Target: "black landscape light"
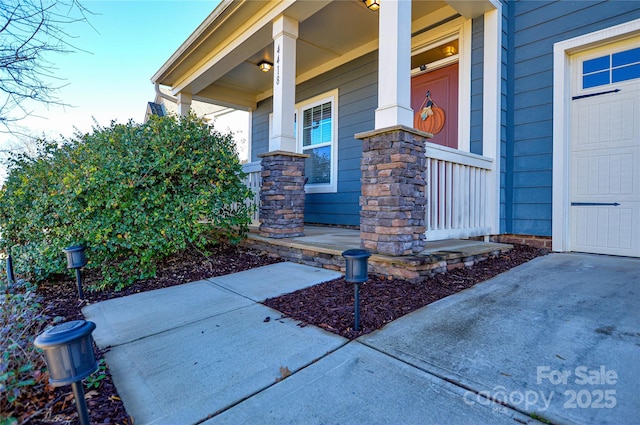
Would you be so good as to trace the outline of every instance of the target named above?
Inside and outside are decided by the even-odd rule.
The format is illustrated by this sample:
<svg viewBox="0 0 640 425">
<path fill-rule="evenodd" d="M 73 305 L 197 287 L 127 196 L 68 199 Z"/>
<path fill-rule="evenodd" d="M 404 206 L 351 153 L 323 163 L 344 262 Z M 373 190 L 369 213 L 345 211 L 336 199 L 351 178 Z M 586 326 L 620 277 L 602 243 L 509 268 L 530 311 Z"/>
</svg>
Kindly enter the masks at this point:
<svg viewBox="0 0 640 425">
<path fill-rule="evenodd" d="M 369 251 L 361 249 L 353 249 L 342 252 L 342 255 L 346 260 L 345 280 L 350 283 L 354 283 L 354 331 L 360 331 L 360 307 L 359 294 L 360 284 L 366 282 L 368 279 L 368 258 L 372 255 Z"/>
<path fill-rule="evenodd" d="M 7 257 L 6 262 L 7 283 L 8 286 L 11 286 L 14 282 L 15 284 L 15 277 L 13 269 L 13 266 L 12 257 L 10 253 Z"/>
<path fill-rule="evenodd" d="M 95 359 L 91 334 L 96 326 L 93 322 L 82 320 L 77 320 L 59 324 L 48 329 L 36 337 L 34 345 L 44 351 L 45 359 L 49 373 L 49 383 L 55 387 L 59 386 L 72 385 L 74 395 L 81 425 L 90 425 L 87 407 L 84 397 L 84 391 L 81 380 L 97 370 L 98 364 Z"/>
<path fill-rule="evenodd" d="M 76 277 L 78 289 L 78 295 L 80 300 L 84 299 L 83 295 L 82 286 L 81 274 L 80 269 L 88 263 L 85 256 L 85 247 L 80 245 L 70 246 L 62 250 L 66 254 L 67 262 L 67 268 L 76 270 Z"/>
</svg>

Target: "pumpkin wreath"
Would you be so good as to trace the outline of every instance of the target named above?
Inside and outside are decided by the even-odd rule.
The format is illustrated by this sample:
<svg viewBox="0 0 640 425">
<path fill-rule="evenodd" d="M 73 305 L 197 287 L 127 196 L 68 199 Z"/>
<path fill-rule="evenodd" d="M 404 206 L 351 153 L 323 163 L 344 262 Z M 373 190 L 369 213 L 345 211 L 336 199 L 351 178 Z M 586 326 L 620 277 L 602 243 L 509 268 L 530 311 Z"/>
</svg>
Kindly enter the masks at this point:
<svg viewBox="0 0 640 425">
<path fill-rule="evenodd" d="M 427 91 L 425 98 L 421 106 L 415 114 L 414 119 L 414 128 L 428 133 L 435 134 L 439 133 L 443 129 L 445 122 L 445 111 L 435 103 L 432 99 L 429 91 Z"/>
</svg>

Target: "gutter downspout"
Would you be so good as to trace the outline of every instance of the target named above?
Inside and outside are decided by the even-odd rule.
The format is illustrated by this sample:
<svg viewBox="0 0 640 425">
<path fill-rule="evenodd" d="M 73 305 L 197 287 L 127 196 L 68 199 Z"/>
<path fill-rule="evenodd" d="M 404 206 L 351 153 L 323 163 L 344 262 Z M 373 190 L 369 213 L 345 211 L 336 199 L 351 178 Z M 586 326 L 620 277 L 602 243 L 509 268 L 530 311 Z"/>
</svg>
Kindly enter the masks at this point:
<svg viewBox="0 0 640 425">
<path fill-rule="evenodd" d="M 162 98 L 170 101 L 176 104 L 178 103 L 178 99 L 175 97 L 161 92 L 159 87 L 159 83 L 156 82 L 154 85 L 155 85 L 155 89 L 156 95 Z"/>
</svg>

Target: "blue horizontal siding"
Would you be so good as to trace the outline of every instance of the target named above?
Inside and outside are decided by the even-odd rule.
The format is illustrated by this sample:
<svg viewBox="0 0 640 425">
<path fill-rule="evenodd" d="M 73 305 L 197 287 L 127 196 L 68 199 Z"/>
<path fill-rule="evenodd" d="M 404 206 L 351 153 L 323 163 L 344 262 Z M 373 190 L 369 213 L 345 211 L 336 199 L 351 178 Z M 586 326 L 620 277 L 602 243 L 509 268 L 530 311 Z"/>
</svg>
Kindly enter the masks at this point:
<svg viewBox="0 0 640 425">
<path fill-rule="evenodd" d="M 552 224 L 551 219 L 547 220 L 541 219 L 536 216 L 535 217 L 522 219 L 516 218 L 512 219 L 515 234 L 531 235 L 542 236 L 551 236 L 547 233 Z"/>
<path fill-rule="evenodd" d="M 534 121 L 526 123 L 522 123 L 517 126 L 514 126 L 514 142 L 521 140 L 525 140 L 537 138 L 546 138 L 540 142 L 545 143 L 550 150 L 552 146 L 552 140 L 547 139 L 552 136 L 553 127 L 551 117 L 550 119 Z M 551 155 L 551 151 L 547 152 Z"/>
<path fill-rule="evenodd" d="M 514 155 L 518 157 L 522 157 L 530 155 L 543 155 L 547 153 L 549 148 L 546 144 L 546 141 L 543 139 L 534 139 L 521 139 L 514 143 L 513 144 L 513 151 Z"/>
<path fill-rule="evenodd" d="M 546 1 L 510 0 L 505 5 L 509 10 L 509 65 L 508 69 L 510 82 L 509 90 L 512 106 L 508 109 L 507 122 L 509 126 L 507 152 L 513 157 L 508 159 L 509 177 L 507 182 L 508 198 L 512 198 L 512 204 L 507 208 L 505 220 L 507 230 L 512 233 L 529 234 L 551 236 L 553 138 L 553 47 L 554 43 L 640 18 L 640 2 L 624 1 Z"/>
<path fill-rule="evenodd" d="M 521 187 L 514 197 L 514 203 L 521 204 L 530 204 L 543 205 L 550 194 L 551 190 L 551 187 Z"/>
<path fill-rule="evenodd" d="M 548 56 L 541 56 L 543 57 L 526 58 L 518 62 L 519 67 L 518 72 L 513 78 L 517 80 L 523 78 L 530 76 L 536 76 L 543 72 L 547 72 L 552 68 L 553 62 L 553 58 Z"/>
<path fill-rule="evenodd" d="M 510 56 L 511 40 L 509 35 L 510 15 L 510 9 L 505 5 L 505 1 L 502 1 L 503 5 L 502 12 L 501 59 L 501 97 L 500 102 L 501 106 L 500 123 L 500 143 L 499 147 L 500 161 L 499 171 L 500 175 L 499 208 L 499 232 L 505 232 L 507 223 L 505 217 L 511 214 L 511 208 L 512 202 L 510 189 L 512 185 L 511 175 L 508 170 L 511 168 L 511 161 L 510 148 L 508 141 L 511 135 L 511 129 L 508 124 L 509 122 L 509 112 L 512 106 L 512 97 L 509 95 L 512 89 L 512 83 L 509 79 L 511 68 Z"/>
<path fill-rule="evenodd" d="M 545 102 L 544 104 L 524 107 L 522 106 L 515 111 L 514 112 L 514 125 L 519 126 L 517 125 L 533 122 L 540 122 L 545 121 L 549 119 L 549 112 L 550 107 L 549 103 Z"/>
<path fill-rule="evenodd" d="M 545 208 L 543 204 L 537 203 L 528 203 L 530 204 L 518 203 L 514 208 L 514 219 L 523 221 L 526 220 L 534 221 L 539 220 L 546 222 L 550 221 L 552 218 L 552 212 Z M 527 233 L 531 233 L 528 230 Z"/>
<path fill-rule="evenodd" d="M 257 161 L 260 154 L 268 152 L 269 136 L 269 114 L 272 109 L 272 97 L 259 103 L 256 109 L 252 114 L 251 161 Z"/>
<path fill-rule="evenodd" d="M 546 170 L 552 170 L 552 162 L 548 160 L 548 156 L 545 152 L 544 154 L 534 155 L 529 155 L 525 156 L 521 155 L 514 158 L 513 164 L 513 172 L 523 171 Z M 514 191 L 514 198 L 517 197 L 517 191 Z M 549 182 L 549 186 L 551 186 L 551 182 Z"/>
<path fill-rule="evenodd" d="M 551 181 L 552 175 L 552 170 L 536 170 L 532 171 L 524 170 L 522 171 L 512 172 L 513 184 L 520 188 L 535 187 L 548 187 L 549 181 Z"/>
<path fill-rule="evenodd" d="M 482 154 L 482 143 L 483 129 L 482 125 L 483 115 L 482 109 L 483 101 L 483 62 L 484 48 L 483 44 L 484 32 L 484 21 L 483 16 L 472 20 L 471 61 L 471 88 L 470 141 L 470 152 L 478 154 Z"/>
<path fill-rule="evenodd" d="M 518 99 L 518 103 L 521 108 L 525 108 L 534 106 L 545 105 L 549 105 L 549 99 L 553 97 L 553 87 L 544 87 L 542 88 L 537 88 L 534 90 L 522 91 L 514 94 Z"/>
</svg>

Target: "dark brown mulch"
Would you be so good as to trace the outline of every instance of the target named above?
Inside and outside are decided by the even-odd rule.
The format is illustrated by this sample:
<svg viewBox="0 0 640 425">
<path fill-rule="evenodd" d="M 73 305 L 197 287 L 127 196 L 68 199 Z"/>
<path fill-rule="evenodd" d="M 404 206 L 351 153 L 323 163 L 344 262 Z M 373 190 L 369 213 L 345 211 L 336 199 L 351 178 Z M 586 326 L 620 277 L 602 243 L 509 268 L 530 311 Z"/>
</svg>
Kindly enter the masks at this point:
<svg viewBox="0 0 640 425">
<path fill-rule="evenodd" d="M 301 321 L 301 326 L 312 324 L 342 335 L 351 338 L 370 332 L 401 316 L 436 300 L 462 290 L 545 253 L 546 252 L 525 246 L 517 246 L 514 250 L 496 259 L 484 261 L 471 268 L 458 269 L 436 277 L 420 285 L 373 276 L 361 288 L 361 331 L 353 332 L 353 285 L 339 279 L 266 301 L 266 305 L 277 309 L 285 315 Z M 232 273 L 277 262 L 278 260 L 255 251 L 236 247 L 220 246 L 213 249 L 213 254 L 206 257 L 197 252 L 184 252 L 168 259 L 159 266 L 156 278 L 141 281 L 122 291 L 115 293 L 108 291 L 93 292 L 85 291 L 85 302 L 78 302 L 75 279 L 70 276 L 64 280 L 41 285 L 38 291 L 44 298 L 44 303 L 50 316 L 61 316 L 65 321 L 83 319 L 80 309 L 86 304 L 146 291 L 177 285 L 210 277 Z M 31 415 L 20 411 L 22 417 L 31 417 L 24 423 L 35 424 L 53 424 L 64 425 L 78 423 L 71 387 L 54 388 L 46 385 L 38 386 L 39 394 L 26 394 L 25 398 L 37 402 L 28 406 Z M 86 389 L 88 407 L 92 424 L 111 424 L 132 425 L 133 421 L 126 412 L 108 370 L 98 389 Z M 95 278 L 89 272 L 84 278 L 85 286 L 89 286 Z M 104 353 L 96 350 L 96 359 L 103 359 Z"/>
<path fill-rule="evenodd" d="M 311 324 L 351 339 L 373 331 L 398 318 L 433 302 L 475 285 L 509 269 L 546 253 L 546 251 L 522 245 L 516 245 L 513 250 L 496 258 L 483 261 L 469 268 L 456 269 L 444 274 L 440 274 L 419 284 L 412 284 L 406 281 L 375 276 L 371 276 L 367 282 L 360 285 L 360 331 L 354 331 L 354 285 L 341 278 L 277 297 L 266 300 L 264 304 L 283 313 L 284 317 L 289 317 L 301 322 L 300 326 Z"/>
<path fill-rule="evenodd" d="M 86 289 L 96 282 L 98 276 L 90 271 L 83 272 L 83 282 L 85 303 L 93 303 L 146 291 L 173 286 L 204 279 L 238 272 L 282 261 L 280 259 L 269 257 L 258 251 L 227 245 L 208 246 L 209 255 L 205 255 L 196 249 L 187 250 L 168 258 L 158 265 L 158 269 L 155 277 L 139 281 L 132 285 L 117 292 L 108 290 L 92 292 Z M 60 310 L 62 317 L 76 310 L 67 311 L 64 305 L 69 300 L 77 301 L 77 287 L 74 274 L 63 281 L 54 282 L 50 285 L 46 284 L 40 286 L 39 291 Z"/>
</svg>

